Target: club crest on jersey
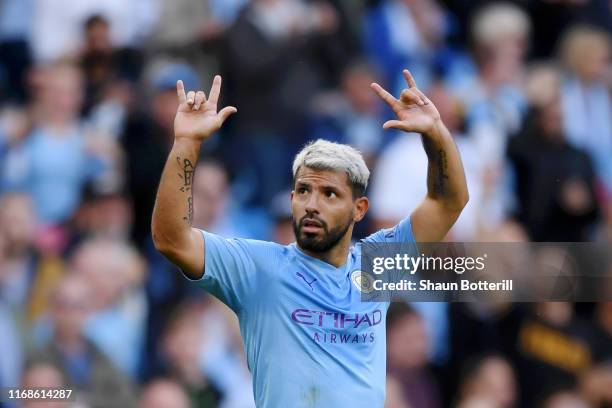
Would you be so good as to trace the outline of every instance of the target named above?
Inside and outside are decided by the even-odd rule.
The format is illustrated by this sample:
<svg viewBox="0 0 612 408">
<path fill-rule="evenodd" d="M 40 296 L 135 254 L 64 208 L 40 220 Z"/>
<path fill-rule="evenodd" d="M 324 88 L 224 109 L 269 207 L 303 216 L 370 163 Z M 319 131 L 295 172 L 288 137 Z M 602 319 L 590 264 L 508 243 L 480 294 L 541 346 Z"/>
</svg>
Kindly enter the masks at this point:
<svg viewBox="0 0 612 408">
<path fill-rule="evenodd" d="M 373 284 L 374 282 L 372 277 L 365 273 L 359 270 L 356 270 L 351 273 L 351 281 L 360 292 L 365 293 L 370 293 L 374 289 Z"/>
</svg>

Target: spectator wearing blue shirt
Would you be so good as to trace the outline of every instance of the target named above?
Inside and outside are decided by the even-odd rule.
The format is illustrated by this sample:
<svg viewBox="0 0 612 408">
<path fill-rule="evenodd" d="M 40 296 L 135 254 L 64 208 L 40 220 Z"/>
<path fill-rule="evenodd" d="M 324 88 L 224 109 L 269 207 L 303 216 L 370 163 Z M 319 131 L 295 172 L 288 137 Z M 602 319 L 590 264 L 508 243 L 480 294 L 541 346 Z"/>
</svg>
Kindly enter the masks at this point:
<svg viewBox="0 0 612 408">
<path fill-rule="evenodd" d="M 3 184 L 5 188 L 27 191 L 32 196 L 38 217 L 45 224 L 58 224 L 67 220 L 77 208 L 81 197 L 81 190 L 86 181 L 94 177 L 101 179 L 113 165 L 115 158 L 100 151 L 93 153 L 93 139 L 87 138 L 85 130 L 78 118 L 83 95 L 83 86 L 81 72 L 73 65 L 59 63 L 39 71 L 37 77 L 38 89 L 35 105 L 36 116 L 33 130 L 24 140 L 9 151 L 3 178 Z"/>
</svg>

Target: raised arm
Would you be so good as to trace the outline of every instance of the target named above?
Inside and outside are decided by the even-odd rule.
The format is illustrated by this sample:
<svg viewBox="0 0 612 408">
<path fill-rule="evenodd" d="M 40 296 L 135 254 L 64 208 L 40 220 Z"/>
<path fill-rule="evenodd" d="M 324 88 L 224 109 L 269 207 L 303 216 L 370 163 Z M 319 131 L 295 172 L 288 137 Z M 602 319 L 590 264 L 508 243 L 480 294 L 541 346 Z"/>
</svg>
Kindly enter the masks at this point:
<svg viewBox="0 0 612 408">
<path fill-rule="evenodd" d="M 204 270 L 204 239 L 198 229 L 192 228 L 193 206 L 192 188 L 194 172 L 199 155 L 201 143 L 218 130 L 229 116 L 237 111 L 235 107 L 226 107 L 217 113 L 217 105 L 221 84 L 221 76 L 215 76 L 208 99 L 203 91 L 185 93 L 183 82 L 177 81 L 178 107 L 174 123 L 174 143 L 164 168 L 159 185 L 152 218 L 152 235 L 155 248 L 193 279 L 201 278 Z"/>
<path fill-rule="evenodd" d="M 372 84 L 373 89 L 396 113 L 398 120 L 389 120 L 382 126 L 386 129 L 393 128 L 409 132 L 420 133 L 425 151 L 428 158 L 427 195 L 418 207 L 410 214 L 415 238 L 417 242 L 436 242 L 442 240 L 453 225 L 468 201 L 468 191 L 464 172 L 459 153 L 450 133 L 442 122 L 435 106 L 416 86 L 415 82 L 408 70 L 402 71 L 409 87 L 403 91 L 398 100 L 377 84 Z"/>
</svg>

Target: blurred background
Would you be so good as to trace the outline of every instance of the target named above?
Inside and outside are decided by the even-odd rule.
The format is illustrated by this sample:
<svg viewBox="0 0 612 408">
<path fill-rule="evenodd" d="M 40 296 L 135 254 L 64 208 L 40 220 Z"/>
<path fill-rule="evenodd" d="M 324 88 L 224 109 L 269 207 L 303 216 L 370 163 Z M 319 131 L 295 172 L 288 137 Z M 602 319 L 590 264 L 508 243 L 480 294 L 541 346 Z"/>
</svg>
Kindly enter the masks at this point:
<svg viewBox="0 0 612 408">
<path fill-rule="evenodd" d="M 289 201 L 291 159 L 306 141 L 320 137 L 353 145 L 363 152 L 372 171 L 370 188 L 371 212 L 356 228 L 355 240 L 406 217 L 426 193 L 426 158 L 418 135 L 395 134 L 380 127 L 392 114 L 368 87 L 375 80 L 397 95 L 405 87 L 400 70 L 407 66 L 443 116 L 460 149 L 472 198 L 447 240 L 499 242 L 554 241 L 591 241 L 612 245 L 612 135 L 611 2 L 607 0 L 519 0 L 504 3 L 475 0 L 0 0 L 0 386 L 70 386 L 79 391 L 77 401 L 53 407 L 253 407 L 252 390 L 236 319 L 226 307 L 192 286 L 152 246 L 149 225 L 158 181 L 173 140 L 172 127 L 176 107 L 175 80 L 182 79 L 188 89 L 209 89 L 214 73 L 223 75 L 222 104 L 238 106 L 239 112 L 203 148 L 194 183 L 195 226 L 221 235 L 293 242 Z M 491 303 L 397 303 L 388 314 L 387 408 L 499 408 L 522 407 L 571 408 L 612 406 L 612 303 L 509 303 L 502 300 Z"/>
</svg>

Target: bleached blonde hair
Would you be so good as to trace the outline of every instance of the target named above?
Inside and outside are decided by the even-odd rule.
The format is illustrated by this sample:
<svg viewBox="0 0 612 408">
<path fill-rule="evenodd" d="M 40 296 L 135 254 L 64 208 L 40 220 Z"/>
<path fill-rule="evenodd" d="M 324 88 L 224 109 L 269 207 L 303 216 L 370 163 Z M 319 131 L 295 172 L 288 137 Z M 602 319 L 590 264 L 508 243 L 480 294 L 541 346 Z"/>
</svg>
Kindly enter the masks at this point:
<svg viewBox="0 0 612 408">
<path fill-rule="evenodd" d="M 345 171 L 352 186 L 355 197 L 364 196 L 368 183 L 370 172 L 360 152 L 351 146 L 320 139 L 306 145 L 296 156 L 293 162 L 292 171 L 294 180 L 301 167 L 307 167 L 313 169 L 320 170 Z"/>
</svg>

